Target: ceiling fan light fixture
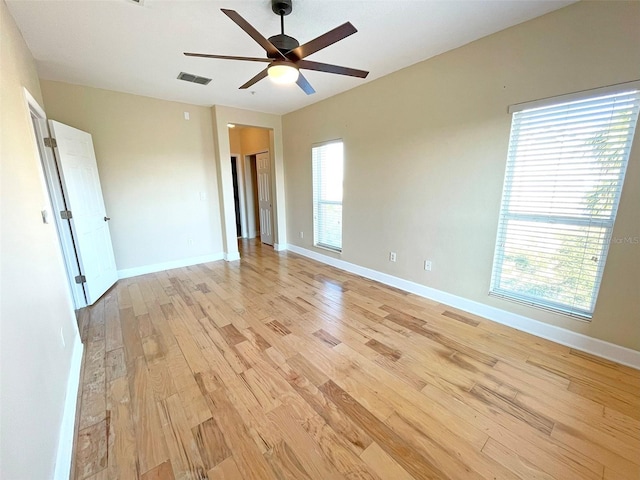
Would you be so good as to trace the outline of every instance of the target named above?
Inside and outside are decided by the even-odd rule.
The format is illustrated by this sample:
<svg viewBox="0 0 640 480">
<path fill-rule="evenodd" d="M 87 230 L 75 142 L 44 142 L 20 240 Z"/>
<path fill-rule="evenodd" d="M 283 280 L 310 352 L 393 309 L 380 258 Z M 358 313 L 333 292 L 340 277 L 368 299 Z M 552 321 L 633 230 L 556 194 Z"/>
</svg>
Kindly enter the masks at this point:
<svg viewBox="0 0 640 480">
<path fill-rule="evenodd" d="M 293 63 L 287 62 L 274 62 L 268 69 L 268 76 L 274 83 L 281 84 L 293 84 L 298 80 L 299 72 L 298 68 Z"/>
</svg>

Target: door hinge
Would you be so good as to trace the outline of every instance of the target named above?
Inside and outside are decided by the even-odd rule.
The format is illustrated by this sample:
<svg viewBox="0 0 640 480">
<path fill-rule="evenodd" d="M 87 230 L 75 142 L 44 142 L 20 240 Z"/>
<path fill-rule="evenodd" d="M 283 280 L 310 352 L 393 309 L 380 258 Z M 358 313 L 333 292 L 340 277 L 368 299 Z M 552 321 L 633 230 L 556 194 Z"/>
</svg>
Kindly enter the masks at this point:
<svg viewBox="0 0 640 480">
<path fill-rule="evenodd" d="M 57 147 L 57 143 L 56 139 L 51 137 L 46 137 L 48 138 L 44 138 L 44 143 L 46 147 L 54 148 Z"/>
<path fill-rule="evenodd" d="M 61 212 L 60 210 L 60 215 L 63 220 L 68 220 L 72 219 L 72 212 L 69 210 L 62 210 Z"/>
<path fill-rule="evenodd" d="M 86 283 L 86 276 L 82 275 L 79 275 L 75 277 L 75 282 L 78 284 Z"/>
</svg>

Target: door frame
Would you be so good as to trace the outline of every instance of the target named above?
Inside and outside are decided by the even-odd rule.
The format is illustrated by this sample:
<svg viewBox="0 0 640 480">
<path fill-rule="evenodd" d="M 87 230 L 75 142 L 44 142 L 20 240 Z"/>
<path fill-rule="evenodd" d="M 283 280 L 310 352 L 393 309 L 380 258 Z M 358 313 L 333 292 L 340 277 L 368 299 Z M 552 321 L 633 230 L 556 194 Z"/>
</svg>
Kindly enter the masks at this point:
<svg viewBox="0 0 640 480">
<path fill-rule="evenodd" d="M 256 210 L 255 204 L 257 200 L 257 182 L 254 182 L 252 171 L 253 171 L 252 164 L 257 168 L 255 154 L 246 154 L 243 158 L 243 182 L 245 198 L 245 204 L 246 212 L 245 216 L 246 220 L 246 238 L 253 239 L 259 236 L 260 229 L 259 221 L 256 223 L 256 216 L 258 213 Z M 253 231 L 250 227 L 250 219 L 252 219 L 253 227 Z"/>
<path fill-rule="evenodd" d="M 269 185 L 271 196 L 273 199 L 273 175 L 270 149 L 263 149 L 258 151 L 244 154 L 243 171 L 243 180 L 246 196 L 246 190 L 250 185 L 252 188 L 252 195 L 255 195 L 258 190 L 258 185 L 253 183 L 253 178 L 251 174 L 251 162 L 255 163 L 257 168 L 257 161 L 256 156 L 260 154 L 265 153 L 269 155 L 270 170 Z M 256 234 L 252 238 L 257 238 L 262 230 L 262 225 L 258 224 L 256 227 L 255 232 L 249 232 L 248 223 L 248 219 L 251 213 L 259 218 L 259 213 L 257 216 L 255 212 L 251 212 L 249 207 L 250 205 L 247 199 L 245 199 L 245 204 L 246 212 L 245 217 L 247 221 L 246 231 L 248 236 L 252 233 Z M 272 230 L 274 234 L 274 244 L 275 242 L 275 236 L 274 213 L 272 207 L 271 214 Z"/>
<path fill-rule="evenodd" d="M 80 272 L 77 255 L 75 248 L 71 223 L 67 220 L 63 220 L 60 215 L 61 211 L 66 209 L 63 192 L 59 179 L 58 167 L 52 149 L 44 145 L 44 138 L 50 138 L 47 119 L 45 111 L 28 91 L 24 89 L 25 97 L 27 101 L 33 132 L 33 136 L 40 159 L 40 165 L 43 182 L 48 194 L 51 211 L 43 210 L 43 221 L 50 222 L 53 217 L 64 263 L 71 298 L 72 298 L 75 310 L 87 306 L 86 294 L 84 288 L 84 284 L 77 284 L 74 279 Z"/>
<path fill-rule="evenodd" d="M 241 231 L 237 233 L 239 237 L 246 238 L 248 229 L 247 224 L 245 187 L 244 182 L 244 162 L 241 160 L 243 156 L 237 153 L 232 153 L 230 156 L 230 163 L 235 159 L 238 185 L 239 201 L 240 217 Z"/>
</svg>

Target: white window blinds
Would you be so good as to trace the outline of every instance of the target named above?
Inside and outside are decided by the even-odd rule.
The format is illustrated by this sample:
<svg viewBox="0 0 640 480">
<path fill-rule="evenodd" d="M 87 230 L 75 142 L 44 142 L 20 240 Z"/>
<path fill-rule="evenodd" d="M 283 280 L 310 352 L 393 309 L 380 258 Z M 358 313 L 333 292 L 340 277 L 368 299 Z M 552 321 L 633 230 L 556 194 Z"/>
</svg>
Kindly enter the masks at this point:
<svg viewBox="0 0 640 480">
<path fill-rule="evenodd" d="M 315 146 L 312 149 L 313 189 L 314 245 L 338 251 L 342 251 L 342 206 L 343 184 L 343 141 L 335 141 Z"/>
<path fill-rule="evenodd" d="M 513 117 L 491 284 L 491 294 L 501 296 L 583 318 L 591 318 L 599 289 L 638 116 L 640 93 L 636 88 L 622 93 L 609 94 L 514 112 Z"/>
</svg>

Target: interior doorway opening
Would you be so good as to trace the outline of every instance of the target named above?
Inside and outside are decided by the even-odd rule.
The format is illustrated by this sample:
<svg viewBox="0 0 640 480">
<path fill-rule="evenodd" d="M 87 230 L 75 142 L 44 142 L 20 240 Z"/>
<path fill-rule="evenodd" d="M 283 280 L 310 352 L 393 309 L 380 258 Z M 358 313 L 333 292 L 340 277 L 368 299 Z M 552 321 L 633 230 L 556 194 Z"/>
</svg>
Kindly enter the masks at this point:
<svg viewBox="0 0 640 480">
<path fill-rule="evenodd" d="M 273 194 L 271 144 L 272 133 L 271 129 L 238 125 L 229 129 L 231 152 L 241 152 L 231 154 L 231 166 L 236 217 L 236 227 L 239 238 L 251 239 L 259 237 L 262 243 L 273 246 L 275 235 L 274 229 Z"/>
<path fill-rule="evenodd" d="M 94 303 L 117 281 L 117 272 L 108 223 L 110 219 L 106 213 L 92 138 L 89 133 L 47 118 L 44 111 L 33 97 L 25 90 L 33 132 L 33 139 L 40 159 L 43 187 L 49 198 L 48 207 L 41 211 L 43 223 L 55 223 L 60 249 L 64 262 L 70 295 L 76 310 Z"/>
<path fill-rule="evenodd" d="M 60 213 L 68 211 L 66 199 L 61 184 L 61 178 L 55 158 L 50 150 L 45 144 L 45 139 L 50 138 L 45 112 L 33 98 L 27 95 L 30 116 L 33 129 L 34 139 L 38 151 L 43 179 L 50 200 L 51 211 L 42 210 L 43 223 L 54 223 L 61 251 L 63 257 L 69 290 L 75 310 L 87 306 L 88 302 L 84 283 L 77 283 L 74 278 L 81 273 L 72 227 L 70 220 L 61 218 Z"/>
</svg>

